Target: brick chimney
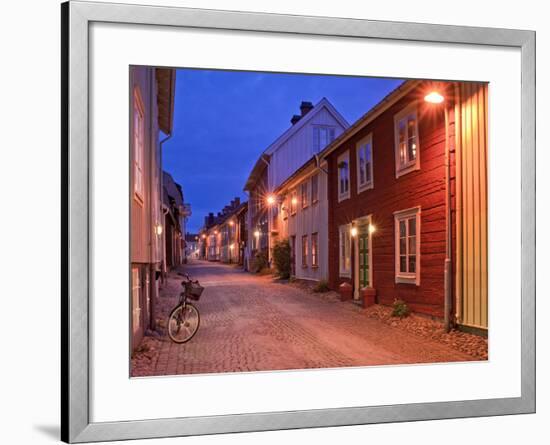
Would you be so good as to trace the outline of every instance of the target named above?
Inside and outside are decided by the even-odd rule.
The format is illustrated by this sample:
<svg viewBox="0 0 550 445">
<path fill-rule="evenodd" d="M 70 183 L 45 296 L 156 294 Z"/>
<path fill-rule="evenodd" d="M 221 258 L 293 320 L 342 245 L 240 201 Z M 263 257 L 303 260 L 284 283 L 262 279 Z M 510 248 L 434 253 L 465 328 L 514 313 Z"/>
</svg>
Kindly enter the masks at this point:
<svg viewBox="0 0 550 445">
<path fill-rule="evenodd" d="M 240 197 L 235 197 L 233 203 L 234 201 L 234 206 L 235 208 L 239 206 L 240 204 Z"/>
<path fill-rule="evenodd" d="M 301 116 L 299 115 L 293 115 L 290 121 L 292 125 L 295 125 L 301 118 Z"/>
<path fill-rule="evenodd" d="M 301 115 L 302 117 L 306 115 L 307 113 L 313 109 L 313 105 L 311 102 L 307 101 L 302 101 L 300 107 Z"/>
</svg>

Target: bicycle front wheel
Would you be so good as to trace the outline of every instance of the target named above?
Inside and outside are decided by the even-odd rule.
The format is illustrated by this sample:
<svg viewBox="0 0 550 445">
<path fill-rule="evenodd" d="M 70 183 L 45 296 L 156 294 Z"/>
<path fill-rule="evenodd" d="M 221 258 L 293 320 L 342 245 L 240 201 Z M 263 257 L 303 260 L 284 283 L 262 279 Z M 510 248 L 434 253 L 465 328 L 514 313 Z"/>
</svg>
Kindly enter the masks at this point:
<svg viewBox="0 0 550 445">
<path fill-rule="evenodd" d="M 181 305 L 175 308 L 170 315 L 168 322 L 168 334 L 171 340 L 177 343 L 184 343 L 190 340 L 195 334 L 199 328 L 200 320 L 199 313 L 195 306 L 190 303 L 186 303 L 185 306 Z"/>
</svg>

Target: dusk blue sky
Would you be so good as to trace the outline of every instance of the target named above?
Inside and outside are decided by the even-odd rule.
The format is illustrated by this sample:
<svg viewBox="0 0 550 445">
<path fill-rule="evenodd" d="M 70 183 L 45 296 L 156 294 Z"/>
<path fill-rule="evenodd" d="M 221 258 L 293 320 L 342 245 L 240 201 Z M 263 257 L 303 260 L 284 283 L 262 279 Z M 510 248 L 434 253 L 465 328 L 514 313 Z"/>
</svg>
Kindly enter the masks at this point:
<svg viewBox="0 0 550 445">
<path fill-rule="evenodd" d="M 243 191 L 244 184 L 257 158 L 274 140 L 291 126 L 290 120 L 293 114 L 298 114 L 301 101 L 311 101 L 314 105 L 325 96 L 345 118 L 351 124 L 400 84 L 402 80 L 358 77 L 225 71 L 178 69 L 176 76 L 176 87 L 173 136 L 163 145 L 163 166 L 183 188 L 185 202 L 191 204 L 192 214 L 187 225 L 188 232 L 196 233 L 203 224 L 205 215 L 211 212 L 217 213 L 237 195 L 243 200 L 247 199 Z"/>
</svg>

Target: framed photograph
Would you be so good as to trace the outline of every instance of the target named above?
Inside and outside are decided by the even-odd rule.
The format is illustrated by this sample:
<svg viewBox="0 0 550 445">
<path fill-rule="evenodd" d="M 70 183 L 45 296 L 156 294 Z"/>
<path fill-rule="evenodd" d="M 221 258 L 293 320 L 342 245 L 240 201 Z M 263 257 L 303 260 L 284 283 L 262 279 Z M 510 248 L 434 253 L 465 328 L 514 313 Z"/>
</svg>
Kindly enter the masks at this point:
<svg viewBox="0 0 550 445">
<path fill-rule="evenodd" d="M 535 35 L 530 31 L 69 1 L 62 5 L 62 210 L 62 440 L 70 443 L 530 413 L 535 412 Z"/>
</svg>

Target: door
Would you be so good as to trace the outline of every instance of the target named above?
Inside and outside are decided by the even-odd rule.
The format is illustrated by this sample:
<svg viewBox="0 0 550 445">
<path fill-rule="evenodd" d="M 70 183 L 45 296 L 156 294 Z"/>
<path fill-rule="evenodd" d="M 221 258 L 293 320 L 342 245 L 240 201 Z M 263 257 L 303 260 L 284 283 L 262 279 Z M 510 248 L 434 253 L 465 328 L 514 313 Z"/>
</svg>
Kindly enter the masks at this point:
<svg viewBox="0 0 550 445">
<path fill-rule="evenodd" d="M 371 255 L 370 224 L 370 218 L 365 218 L 357 221 L 357 245 L 356 243 L 357 254 L 355 260 L 355 270 L 356 274 L 355 285 L 356 292 L 354 294 L 355 299 L 360 297 L 360 289 L 367 287 L 372 287 L 371 278 L 371 266 L 372 260 Z"/>
<path fill-rule="evenodd" d="M 291 236 L 291 276 L 296 276 L 296 238 L 295 236 Z"/>
</svg>

